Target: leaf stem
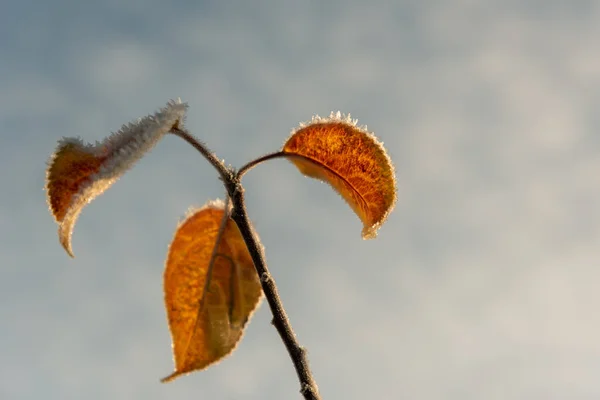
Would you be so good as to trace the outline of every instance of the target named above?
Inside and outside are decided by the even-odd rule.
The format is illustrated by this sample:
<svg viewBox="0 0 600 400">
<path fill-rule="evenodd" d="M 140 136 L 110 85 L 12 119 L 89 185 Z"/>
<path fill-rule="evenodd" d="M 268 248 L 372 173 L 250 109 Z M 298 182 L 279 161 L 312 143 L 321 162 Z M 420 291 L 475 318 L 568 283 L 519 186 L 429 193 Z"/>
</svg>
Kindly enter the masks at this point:
<svg viewBox="0 0 600 400">
<path fill-rule="evenodd" d="M 191 145 L 207 159 L 211 164 L 219 173 L 223 182 L 227 182 L 227 181 L 232 179 L 234 175 L 232 169 L 226 167 L 224 163 L 216 157 L 216 155 L 207 148 L 205 144 L 200 141 L 187 131 L 178 127 L 173 127 L 169 132 L 183 139 Z"/>
<path fill-rule="evenodd" d="M 278 158 L 287 157 L 288 155 L 282 151 L 271 153 L 260 157 L 249 162 L 240 168 L 237 175 L 241 178 L 246 172 L 262 162 L 267 161 L 271 159 Z"/>
<path fill-rule="evenodd" d="M 299 159 L 303 160 L 307 162 L 315 165 L 321 168 L 329 171 L 335 173 L 330 167 L 308 157 L 304 155 L 300 154 L 291 153 L 283 151 L 279 151 L 272 153 L 268 154 L 255 159 L 247 163 L 241 167 L 237 173 L 238 177 L 240 178 L 247 172 L 259 164 L 269 160 L 278 158 Z"/>
</svg>

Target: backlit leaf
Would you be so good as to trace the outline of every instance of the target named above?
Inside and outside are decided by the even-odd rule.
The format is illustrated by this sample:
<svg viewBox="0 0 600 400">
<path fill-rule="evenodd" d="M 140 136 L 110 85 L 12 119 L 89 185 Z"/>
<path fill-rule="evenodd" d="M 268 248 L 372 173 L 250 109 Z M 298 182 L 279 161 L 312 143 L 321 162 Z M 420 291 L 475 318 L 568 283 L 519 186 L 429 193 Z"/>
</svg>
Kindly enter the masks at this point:
<svg viewBox="0 0 600 400">
<path fill-rule="evenodd" d="M 182 125 L 187 107 L 185 103 L 171 101 L 163 108 L 154 114 L 125 125 L 116 133 L 93 145 L 83 143 L 79 138 L 62 138 L 48 164 L 45 187 L 47 200 L 50 210 L 59 226 L 58 232 L 60 242 L 70 256 L 74 257 L 71 246 L 71 237 L 73 228 L 79 214 L 84 206 L 107 189 L 125 172 L 148 151 L 172 128 Z"/>
<path fill-rule="evenodd" d="M 362 235 L 364 239 L 376 238 L 377 230 L 394 207 L 396 199 L 396 183 L 393 165 L 382 144 L 364 127 L 357 126 L 357 121 L 337 113 L 331 113 L 330 118 L 313 117 L 312 121 L 301 125 L 294 131 L 284 145 L 282 151 L 287 154 L 303 157 L 288 157 L 294 163 L 302 174 L 327 182 L 345 199 L 363 223 Z"/>
<path fill-rule="evenodd" d="M 200 209 L 192 212 L 178 227 L 168 252 L 164 277 L 165 304 L 171 333 L 175 370 L 172 374 L 162 380 L 166 382 L 191 371 L 203 369 L 220 360 L 232 352 L 242 337 L 244 328 L 252 313 L 258 305 L 262 295 L 262 289 L 250 255 L 235 222 L 229 216 L 218 244 L 217 255 L 210 273 L 209 264 L 224 213 L 224 204 L 220 202 L 212 202 Z"/>
</svg>

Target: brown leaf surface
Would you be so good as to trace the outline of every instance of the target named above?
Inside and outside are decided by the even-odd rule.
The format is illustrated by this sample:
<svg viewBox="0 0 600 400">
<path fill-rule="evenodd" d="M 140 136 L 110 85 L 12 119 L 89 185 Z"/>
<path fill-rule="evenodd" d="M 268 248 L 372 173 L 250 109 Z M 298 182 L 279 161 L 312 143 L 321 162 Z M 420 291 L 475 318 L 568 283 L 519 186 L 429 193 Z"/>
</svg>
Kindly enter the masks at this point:
<svg viewBox="0 0 600 400">
<path fill-rule="evenodd" d="M 78 138 L 62 138 L 49 162 L 46 174 L 46 197 L 51 212 L 59 226 L 59 240 L 69 255 L 73 256 L 71 245 L 72 230 L 83 207 L 107 189 L 126 171 L 158 142 L 170 129 L 181 124 L 187 107 L 186 103 L 170 102 L 166 106 L 154 114 L 122 127 L 120 131 L 108 137 L 103 141 L 94 145 L 85 144 Z"/>
<path fill-rule="evenodd" d="M 368 239 L 376 237 L 377 230 L 394 207 L 396 199 L 396 185 L 394 168 L 382 144 L 364 127 L 358 127 L 355 121 L 338 113 L 332 113 L 329 118 L 313 117 L 311 122 L 304 124 L 294 131 L 281 150 L 286 154 L 304 156 L 302 157 L 288 157 L 304 175 L 321 180 L 331 185 L 345 200 L 363 222 L 362 237 Z"/>
<path fill-rule="evenodd" d="M 175 367 L 175 371 L 162 381 L 167 382 L 183 374 L 196 370 L 201 370 L 220 360 L 232 352 L 242 337 L 245 325 L 262 298 L 262 289 L 250 255 L 236 224 L 229 217 L 226 223 L 209 280 L 208 291 L 205 292 L 209 264 L 224 212 L 223 203 L 210 203 L 201 209 L 193 212 L 177 229 L 169 249 L 164 276 L 165 303 L 171 335 Z"/>
</svg>

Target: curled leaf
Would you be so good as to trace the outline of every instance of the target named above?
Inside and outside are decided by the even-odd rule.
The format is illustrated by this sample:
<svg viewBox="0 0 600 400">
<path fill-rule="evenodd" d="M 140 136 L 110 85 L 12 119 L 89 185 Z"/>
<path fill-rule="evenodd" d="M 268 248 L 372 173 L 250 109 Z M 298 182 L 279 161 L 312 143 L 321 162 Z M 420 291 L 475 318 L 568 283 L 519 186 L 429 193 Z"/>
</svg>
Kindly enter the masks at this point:
<svg viewBox="0 0 600 400">
<path fill-rule="evenodd" d="M 123 126 L 118 132 L 93 145 L 83 143 L 79 138 L 64 138 L 60 140 L 56 150 L 50 159 L 46 173 L 46 181 L 45 185 L 47 201 L 51 212 L 59 226 L 58 233 L 60 242 L 72 258 L 71 236 L 74 225 L 83 207 L 103 192 L 159 141 L 169 130 L 182 124 L 187 107 L 186 103 L 172 101 L 156 113 Z"/>
<path fill-rule="evenodd" d="M 200 209 L 192 212 L 178 227 L 168 252 L 164 277 L 165 304 L 172 340 L 175 371 L 161 381 L 167 382 L 185 373 L 203 369 L 220 360 L 232 352 L 242 337 L 245 325 L 261 299 L 262 289 L 251 258 L 241 234 L 234 221 L 228 216 L 220 236 L 218 232 L 225 213 L 223 202 L 212 202 Z M 215 246 L 218 246 L 211 270 L 209 265 Z"/>
<path fill-rule="evenodd" d="M 293 132 L 284 145 L 282 150 L 303 174 L 323 181 L 331 185 L 351 207 L 363 223 L 362 235 L 364 239 L 376 238 L 377 230 L 394 207 L 396 199 L 396 183 L 393 165 L 382 144 L 366 128 L 357 126 L 357 121 L 339 113 L 331 113 L 330 118 L 313 117 L 310 122 L 303 124 Z"/>
</svg>

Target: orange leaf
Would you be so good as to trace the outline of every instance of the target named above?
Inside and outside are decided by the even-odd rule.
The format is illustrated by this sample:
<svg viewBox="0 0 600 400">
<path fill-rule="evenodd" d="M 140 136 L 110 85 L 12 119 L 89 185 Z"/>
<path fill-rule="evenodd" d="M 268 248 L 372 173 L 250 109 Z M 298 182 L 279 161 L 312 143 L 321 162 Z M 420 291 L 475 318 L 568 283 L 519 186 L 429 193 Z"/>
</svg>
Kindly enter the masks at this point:
<svg viewBox="0 0 600 400">
<path fill-rule="evenodd" d="M 62 138 L 48 164 L 45 189 L 49 208 L 59 226 L 59 240 L 69 255 L 73 257 L 71 238 L 73 228 L 79 214 L 84 206 L 111 186 L 116 180 L 157 143 L 159 139 L 174 127 L 182 124 L 187 105 L 179 101 L 169 103 L 155 114 L 123 126 L 120 131 L 110 136 L 103 141 L 94 145 L 85 144 L 78 138 Z"/>
<path fill-rule="evenodd" d="M 241 338 L 247 321 L 259 303 L 262 295 L 262 289 L 250 255 L 235 222 L 228 217 L 221 237 L 218 244 L 217 254 L 210 272 L 209 265 L 212 253 L 218 238 L 218 234 L 224 213 L 224 206 L 222 202 L 212 202 L 200 209 L 192 212 L 178 227 L 168 252 L 164 277 L 165 304 L 171 333 L 175 371 L 161 381 L 166 382 L 191 371 L 203 369 L 220 360 L 232 352 Z"/>
<path fill-rule="evenodd" d="M 331 113 L 330 118 L 313 117 L 311 122 L 304 124 L 294 131 L 284 145 L 282 151 L 287 154 L 291 155 L 290 159 L 304 175 L 319 179 L 331 185 L 345 200 L 363 222 L 362 235 L 364 239 L 376 238 L 377 230 L 394 207 L 396 199 L 396 183 L 393 165 L 382 144 L 364 127 L 357 127 L 357 121 L 338 113 Z"/>
</svg>

